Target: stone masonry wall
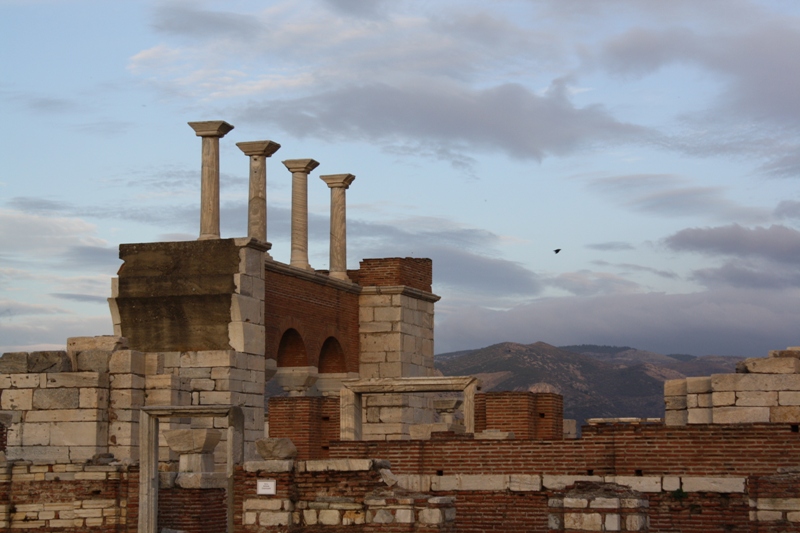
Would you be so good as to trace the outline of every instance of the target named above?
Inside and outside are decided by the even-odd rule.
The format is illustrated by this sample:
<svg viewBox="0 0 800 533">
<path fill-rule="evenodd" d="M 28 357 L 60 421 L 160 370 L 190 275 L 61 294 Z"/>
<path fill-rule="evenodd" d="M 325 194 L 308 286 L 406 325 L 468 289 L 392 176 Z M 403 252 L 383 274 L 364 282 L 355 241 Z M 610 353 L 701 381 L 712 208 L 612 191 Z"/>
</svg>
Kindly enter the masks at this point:
<svg viewBox="0 0 800 533">
<path fill-rule="evenodd" d="M 742 361 L 734 374 L 718 374 L 707 377 L 692 377 L 665 382 L 665 423 L 673 427 L 689 424 L 703 424 L 760 423 L 771 422 L 800 424 L 800 349 L 791 348 L 786 350 L 771 351 L 768 358 L 753 358 Z"/>
</svg>

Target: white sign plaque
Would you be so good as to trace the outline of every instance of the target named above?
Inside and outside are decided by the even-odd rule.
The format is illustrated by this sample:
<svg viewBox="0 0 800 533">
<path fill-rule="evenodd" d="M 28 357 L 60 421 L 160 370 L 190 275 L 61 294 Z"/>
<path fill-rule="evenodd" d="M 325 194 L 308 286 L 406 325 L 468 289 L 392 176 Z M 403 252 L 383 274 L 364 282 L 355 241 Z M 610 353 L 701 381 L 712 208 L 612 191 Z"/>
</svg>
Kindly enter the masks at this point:
<svg viewBox="0 0 800 533">
<path fill-rule="evenodd" d="M 272 479 L 257 479 L 257 495 L 276 495 L 276 480 Z"/>
</svg>

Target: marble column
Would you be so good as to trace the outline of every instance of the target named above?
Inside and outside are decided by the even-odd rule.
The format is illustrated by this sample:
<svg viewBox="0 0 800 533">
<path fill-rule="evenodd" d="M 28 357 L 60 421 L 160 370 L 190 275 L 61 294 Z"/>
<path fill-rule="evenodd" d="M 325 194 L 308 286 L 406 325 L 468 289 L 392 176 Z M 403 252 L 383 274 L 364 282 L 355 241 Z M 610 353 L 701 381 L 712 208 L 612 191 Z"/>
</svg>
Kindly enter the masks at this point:
<svg viewBox="0 0 800 533">
<path fill-rule="evenodd" d="M 189 126 L 193 128 L 197 136 L 202 137 L 201 197 L 200 230 L 199 240 L 220 239 L 219 156 L 219 139 L 224 136 L 235 127 L 224 121 L 204 121 L 202 122 L 188 122 Z"/>
<path fill-rule="evenodd" d="M 280 144 L 267 140 L 262 141 L 242 142 L 236 144 L 250 159 L 249 188 L 248 217 L 248 236 L 267 243 L 266 160 L 280 148 Z"/>
<path fill-rule="evenodd" d="M 292 172 L 292 204 L 291 227 L 291 252 L 290 265 L 309 270 L 313 270 L 308 261 L 308 207 L 307 184 L 308 174 L 320 164 L 316 160 L 310 159 L 283 160 L 283 163 L 287 169 Z"/>
<path fill-rule="evenodd" d="M 355 178 L 351 173 L 319 176 L 328 185 L 331 190 L 330 229 L 330 278 L 350 281 L 347 272 L 346 235 L 346 191 Z"/>
</svg>

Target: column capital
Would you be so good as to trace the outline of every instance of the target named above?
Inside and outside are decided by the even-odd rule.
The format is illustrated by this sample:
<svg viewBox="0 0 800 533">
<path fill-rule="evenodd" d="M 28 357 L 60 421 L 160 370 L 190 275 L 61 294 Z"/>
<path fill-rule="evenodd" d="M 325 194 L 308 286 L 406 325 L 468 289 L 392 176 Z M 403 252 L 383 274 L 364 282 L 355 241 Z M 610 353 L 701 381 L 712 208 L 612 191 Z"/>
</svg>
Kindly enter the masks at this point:
<svg viewBox="0 0 800 533">
<path fill-rule="evenodd" d="M 347 189 L 354 180 L 355 176 L 351 174 L 334 174 L 332 175 L 324 175 L 318 176 L 331 188 L 342 188 Z"/>
<path fill-rule="evenodd" d="M 275 153 L 281 146 L 281 145 L 270 140 L 265 140 L 259 141 L 240 142 L 235 144 L 246 156 L 260 156 L 269 157 Z"/>
<path fill-rule="evenodd" d="M 195 131 L 197 136 L 204 137 L 223 137 L 235 127 L 224 121 L 201 121 L 199 122 L 189 122 L 188 125 Z"/>
<path fill-rule="evenodd" d="M 318 162 L 312 159 L 294 159 L 290 160 L 286 160 L 282 162 L 290 172 L 301 172 L 308 173 L 315 169 L 320 164 Z"/>
</svg>

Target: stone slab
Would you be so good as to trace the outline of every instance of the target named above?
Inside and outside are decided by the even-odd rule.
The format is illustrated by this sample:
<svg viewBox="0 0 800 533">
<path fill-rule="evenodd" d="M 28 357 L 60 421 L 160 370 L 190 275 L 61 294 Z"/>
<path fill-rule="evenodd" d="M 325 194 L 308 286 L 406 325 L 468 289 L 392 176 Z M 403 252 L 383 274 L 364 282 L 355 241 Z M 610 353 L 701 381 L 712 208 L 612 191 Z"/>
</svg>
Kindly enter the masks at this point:
<svg viewBox="0 0 800 533">
<path fill-rule="evenodd" d="M 685 492 L 704 492 L 727 493 L 744 493 L 746 478 L 740 477 L 704 477 L 686 476 L 681 478 L 682 488 Z"/>
</svg>

